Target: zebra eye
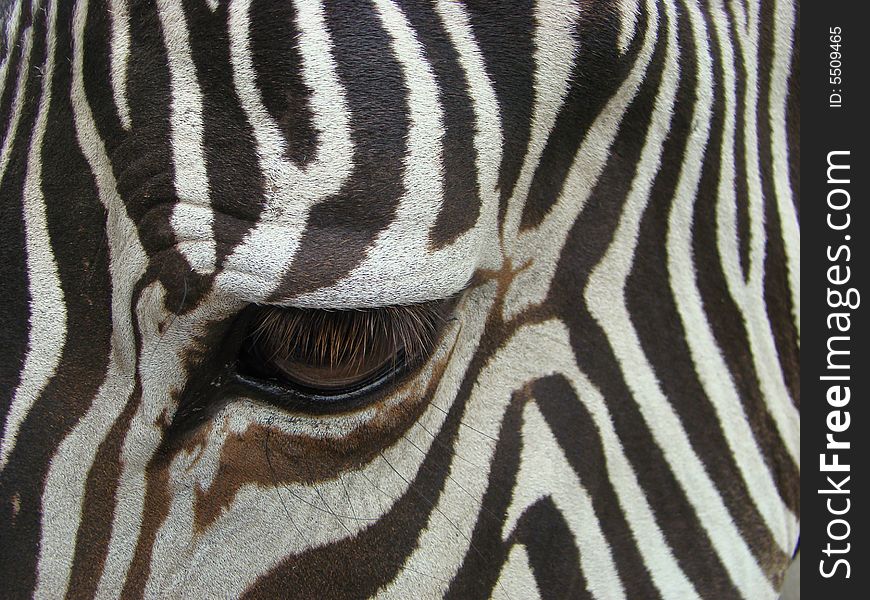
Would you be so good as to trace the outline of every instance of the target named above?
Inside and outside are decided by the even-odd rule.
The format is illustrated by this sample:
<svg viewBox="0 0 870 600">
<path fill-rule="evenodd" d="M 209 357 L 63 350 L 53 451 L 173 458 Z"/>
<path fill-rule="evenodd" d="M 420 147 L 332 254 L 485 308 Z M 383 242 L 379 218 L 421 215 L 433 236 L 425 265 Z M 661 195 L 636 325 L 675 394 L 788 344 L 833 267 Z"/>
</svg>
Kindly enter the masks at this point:
<svg viewBox="0 0 870 600">
<path fill-rule="evenodd" d="M 299 389 L 322 395 L 332 395 L 355 390 L 379 379 L 398 368 L 403 349 L 383 347 L 356 358 L 342 358 L 334 360 L 326 356 L 311 352 L 310 348 L 296 347 L 277 353 L 260 344 L 252 343 L 246 350 L 246 361 L 253 371 L 268 379 L 283 382 Z"/>
<path fill-rule="evenodd" d="M 247 383 L 266 393 L 268 401 L 283 407 L 314 410 L 345 410 L 360 404 L 376 390 L 399 379 L 428 357 L 436 341 L 445 317 L 443 303 L 432 303 L 361 310 L 327 310 L 274 307 L 259 307 L 252 320 L 242 348 L 238 370 L 239 376 Z"/>
</svg>

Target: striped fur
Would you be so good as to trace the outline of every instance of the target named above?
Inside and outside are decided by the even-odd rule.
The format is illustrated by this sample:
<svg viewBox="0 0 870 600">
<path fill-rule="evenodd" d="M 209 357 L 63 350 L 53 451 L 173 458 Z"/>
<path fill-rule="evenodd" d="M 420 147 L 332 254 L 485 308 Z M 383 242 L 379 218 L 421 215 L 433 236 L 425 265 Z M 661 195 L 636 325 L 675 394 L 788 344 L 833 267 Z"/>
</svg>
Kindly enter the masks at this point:
<svg viewBox="0 0 870 600">
<path fill-rule="evenodd" d="M 4 597 L 351 598 L 774 598 L 797 543 L 799 510 L 799 305 L 797 7 L 789 0 L 616 0 L 283 2 L 260 0 L 26 0 L 5 6 L 0 73 L 0 336 L 0 573 Z M 239 347 L 236 316 L 252 303 L 327 309 L 387 307 L 455 297 L 455 313 L 425 364 L 358 410 L 319 415 L 282 411 L 213 375 Z M 184 437 L 170 427 L 179 404 L 194 391 L 214 401 L 206 417 Z"/>
</svg>

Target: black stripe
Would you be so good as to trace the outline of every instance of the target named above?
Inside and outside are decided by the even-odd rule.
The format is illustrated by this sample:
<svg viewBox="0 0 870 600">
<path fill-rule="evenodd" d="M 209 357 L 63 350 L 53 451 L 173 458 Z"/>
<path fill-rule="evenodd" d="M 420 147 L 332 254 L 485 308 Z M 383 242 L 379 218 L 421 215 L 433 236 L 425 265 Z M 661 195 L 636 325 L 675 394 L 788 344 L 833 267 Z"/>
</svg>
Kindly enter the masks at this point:
<svg viewBox="0 0 870 600">
<path fill-rule="evenodd" d="M 533 38 L 535 25 L 534 14 L 534 3 L 530 0 L 518 0 L 507 9 L 499 3 L 488 0 L 470 0 L 465 3 L 472 29 L 481 50 L 488 74 L 492 80 L 499 107 L 502 129 L 502 159 L 499 167 L 498 186 L 500 194 L 499 222 L 502 222 L 507 203 L 513 192 L 529 145 L 534 94 L 534 66 L 531 58 L 534 52 Z"/>
<path fill-rule="evenodd" d="M 69 583 L 66 598 L 92 598 L 95 593 L 103 571 L 113 531 L 113 516 L 118 502 L 117 491 L 123 470 L 122 449 L 132 421 L 141 404 L 143 391 L 139 368 L 139 362 L 143 353 L 143 343 L 136 310 L 144 290 L 153 283 L 153 279 L 142 278 L 134 287 L 129 309 L 132 316 L 132 331 L 136 353 L 133 369 L 133 392 L 126 398 L 118 398 L 126 403 L 99 446 L 87 475 L 82 503 L 82 511 L 77 533 Z"/>
<path fill-rule="evenodd" d="M 23 191 L 30 142 L 41 90 L 41 79 L 36 76 L 36 69 L 32 66 L 27 80 L 21 114 L 6 173 L 0 187 L 0 229 L 5 236 L 1 245 L 3 260 L 0 271 L 3 277 L 3 309 L 0 313 L 4 343 L 3 349 L 1 393 L 4 424 L 15 390 L 19 382 L 26 350 L 30 301 L 26 261 Z M 36 557 L 38 553 L 41 481 L 31 479 L 29 464 L 39 465 L 41 457 L 28 455 L 29 449 L 22 449 L 23 432 L 19 429 L 18 442 L 0 476 L 0 566 L 0 579 L 6 586 L 5 592 L 12 598 L 31 597 L 35 579 Z M 34 24 L 31 65 L 43 65 L 45 58 L 45 21 L 37 20 Z M 26 6 L 25 28 L 33 17 Z"/>
<path fill-rule="evenodd" d="M 685 14 L 679 15 L 680 77 L 670 130 L 664 145 L 659 170 L 651 190 L 650 201 L 641 223 L 633 268 L 626 285 L 626 297 L 633 324 L 663 392 L 678 415 L 693 448 L 721 496 L 728 511 L 759 563 L 769 567 L 772 560 L 789 561 L 778 549 L 773 536 L 753 502 L 733 455 L 726 451 L 728 444 L 716 412 L 697 377 L 687 342 L 687 333 L 683 327 L 670 286 L 666 243 L 669 219 L 693 121 L 697 78 L 695 40 Z M 722 127 L 721 72 L 715 70 L 711 130 Z M 695 270 L 715 268 L 715 257 L 706 252 L 696 259 Z M 708 244 L 715 244 L 715 239 L 709 239 Z"/>
<path fill-rule="evenodd" d="M 734 60 L 735 94 L 734 102 L 735 122 L 733 142 L 734 146 L 734 190 L 736 205 L 736 225 L 739 248 L 740 264 L 744 280 L 748 280 L 750 260 L 750 237 L 749 196 L 745 147 L 747 133 L 744 112 L 744 105 L 747 94 L 746 86 L 747 72 L 742 50 L 738 38 L 740 27 L 734 13 L 734 8 L 730 3 L 724 12 L 730 38 L 725 42 L 732 47 Z M 745 1 L 743 11 L 750 10 Z"/>
<path fill-rule="evenodd" d="M 718 347 L 732 376 L 756 442 L 765 458 L 767 468 L 772 475 L 781 498 L 795 514 L 799 514 L 799 470 L 788 455 L 775 423 L 767 411 L 764 399 L 760 392 L 759 381 L 749 349 L 748 337 L 742 316 L 728 289 L 717 244 L 710 242 L 718 238 L 717 212 L 718 192 L 721 164 L 720 149 L 723 133 L 722 115 L 724 111 L 723 99 L 714 95 L 713 109 L 716 115 L 704 156 L 702 172 L 696 199 L 693 238 L 693 251 L 697 263 L 709 266 L 696 271 L 697 282 L 706 315 Z M 712 44 L 714 64 L 722 64 L 723 57 L 719 54 L 718 45 Z"/>
<path fill-rule="evenodd" d="M 185 5 L 189 22 L 191 50 L 202 94 L 204 152 L 214 221 L 212 226 L 216 244 L 216 268 L 220 269 L 227 258 L 259 220 L 264 204 L 263 191 L 264 185 L 252 130 L 241 107 L 233 84 L 229 45 L 227 3 L 222 3 L 213 14 L 200 0 L 186 0 Z M 252 44 L 255 50 L 262 44 L 257 41 L 264 37 L 280 45 L 293 39 L 293 14 L 272 14 L 286 7 L 292 13 L 291 4 L 274 5 L 274 10 L 251 10 L 251 18 L 266 27 L 270 22 L 282 29 L 282 36 L 266 29 L 272 35 L 254 36 Z M 291 93 L 280 86 L 281 81 L 276 74 L 270 74 L 268 80 L 258 69 L 258 79 L 266 97 L 270 89 L 272 96 Z M 298 61 L 291 64 L 270 52 L 268 59 L 289 72 L 299 68 Z M 295 131 L 287 132 L 288 143 L 300 145 L 309 134 Z M 301 120 L 310 119 L 302 106 L 293 104 L 291 110 L 299 110 Z M 289 121 L 284 113 L 283 122 Z"/>
<path fill-rule="evenodd" d="M 547 496 L 537 501 L 525 511 L 518 521 L 514 532 L 507 542 L 511 544 L 520 544 L 526 547 L 529 562 L 542 598 L 553 599 L 561 598 L 582 599 L 590 599 L 596 598 L 587 587 L 587 580 L 579 564 L 580 556 L 571 531 L 563 515 L 551 497 Z M 650 599 L 656 596 L 643 596 Z"/>
<path fill-rule="evenodd" d="M 772 154 L 772 135 L 769 114 L 771 98 L 771 73 L 774 53 L 773 26 L 775 18 L 773 2 L 762 2 L 759 20 L 760 33 L 758 54 L 759 58 L 759 96 L 756 110 L 762 197 L 763 201 L 765 238 L 764 293 L 767 315 L 770 321 L 781 370 L 792 400 L 798 409 L 800 400 L 799 359 L 799 343 L 792 313 L 793 308 L 788 277 L 788 262 L 785 250 L 774 180 L 774 158 Z"/>
<path fill-rule="evenodd" d="M 117 189 L 125 204 L 128 214 L 137 227 L 139 239 L 149 258 L 152 270 L 156 273 L 166 290 L 165 308 L 178 314 L 193 308 L 211 287 L 213 277 L 197 275 L 176 246 L 177 240 L 170 219 L 178 200 L 174 184 L 175 176 L 171 139 L 170 115 L 172 96 L 168 61 L 160 23 L 155 7 L 149 4 L 132 3 L 130 7 L 130 49 L 127 77 L 127 90 L 132 126 L 131 133 L 122 136 L 120 143 L 111 138 L 109 155 L 117 182 Z M 106 79 L 106 72 L 88 71 L 84 74 L 89 101 L 107 103 L 110 92 Z M 93 38 L 89 30 L 87 38 Z"/>
<path fill-rule="evenodd" d="M 29 9 L 20 11 L 19 17 L 16 25 L 18 36 L 16 44 L 7 49 L 5 35 L 3 35 L 3 60 L 9 60 L 8 67 L 2 95 L 0 99 L 0 132 L 0 147 L 5 140 L 11 125 L 11 109 L 17 88 L 17 81 L 24 48 L 22 37 L 25 29 L 24 20 L 29 14 Z M 5 26 L 5 18 L 0 18 L 0 27 Z"/>
<path fill-rule="evenodd" d="M 71 55 L 70 27 L 66 27 L 73 7 L 73 3 L 60 3 L 58 7 L 57 46 L 47 127 L 42 148 L 42 186 L 52 250 L 57 264 L 67 317 L 66 340 L 56 372 L 22 424 L 16 446 L 2 475 L 2 492 L 5 513 L 13 496 L 17 497 L 20 509 L 13 519 L 7 514 L 1 519 L 4 558 L 0 561 L 0 568 L 15 571 L 0 576 L 11 588 L 6 590 L 10 597 L 29 595 L 33 587 L 39 550 L 40 520 L 42 513 L 42 495 L 47 471 L 58 445 L 89 407 L 104 377 L 108 360 L 111 331 L 111 295 L 104 225 L 105 215 L 89 168 L 77 145 L 70 100 L 71 63 L 64 58 Z M 38 34 L 45 37 L 41 23 Z"/>
<path fill-rule="evenodd" d="M 283 133 L 287 144 L 287 159 L 301 166 L 310 161 L 316 151 L 320 134 L 315 128 L 310 103 L 313 92 L 305 83 L 302 76 L 302 57 L 298 45 L 298 39 L 301 33 L 297 25 L 295 7 L 290 3 L 276 3 L 271 0 L 252 0 L 250 8 L 250 27 L 251 49 L 257 88 L 261 91 L 264 105 Z M 223 5 L 218 11 L 224 11 Z"/>
<path fill-rule="evenodd" d="M 613 559 L 622 582 L 631 597 L 650 599 L 660 596 L 644 563 L 606 468 L 607 461 L 604 451 L 604 445 L 594 419 L 564 376 L 552 376 L 535 382 L 533 386 L 533 395 L 547 423 L 552 430 L 567 459 L 579 477 L 583 486 L 589 493 L 598 522 L 606 539 L 612 550 Z"/>
<path fill-rule="evenodd" d="M 5 429 L 6 417 L 19 382 L 28 344 L 28 326 L 30 315 L 30 300 L 27 276 L 23 190 L 31 132 L 36 113 L 36 103 L 38 98 L 39 82 L 32 70 L 25 82 L 25 89 L 17 131 L 11 146 L 6 170 L 0 183 L 0 235 L 3 242 L 0 246 L 0 279 L 3 283 L 0 293 L 0 337 L 3 359 L 0 363 L 0 426 Z M 21 53 L 16 53 L 18 59 L 9 66 L 12 80 L 7 98 L 13 98 L 16 92 L 17 73 L 10 69 L 18 70 Z M 42 61 L 43 39 L 34 38 L 32 60 Z M 30 26 L 31 15 L 28 7 L 21 12 L 22 29 Z M 10 101 L 3 114 L 3 123 L 9 124 Z"/>
<path fill-rule="evenodd" d="M 788 83 L 786 120 L 790 183 L 793 194 L 792 202 L 797 216 L 800 218 L 800 78 L 800 5 L 798 1 L 794 4 L 795 14 L 795 21 L 792 48 L 792 58 L 790 66 L 790 75 Z"/>
<path fill-rule="evenodd" d="M 332 38 L 339 79 L 345 85 L 347 104 L 349 109 L 354 169 L 339 194 L 312 207 L 296 255 L 272 297 L 275 302 L 334 284 L 364 260 L 366 251 L 374 241 L 378 233 L 389 226 L 395 215 L 399 200 L 404 193 L 403 172 L 407 152 L 406 141 L 409 129 L 408 89 L 402 70 L 393 53 L 391 40 L 371 6 L 344 0 L 333 5 L 327 15 L 327 26 Z"/>
<path fill-rule="evenodd" d="M 644 564 L 608 476 L 602 441 L 594 420 L 565 378 L 558 374 L 531 383 L 530 392 L 515 393 L 504 417 L 488 477 L 489 483 L 472 539 L 475 550 L 468 553 L 447 594 L 459 598 L 496 596 L 495 584 L 514 544 L 519 543 L 526 545 L 536 581 L 545 597 L 584 597 L 587 582 L 580 567 L 580 558 L 572 535 L 563 521 L 548 507 L 536 504 L 526 510 L 508 540 L 501 541 L 503 524 L 490 518 L 494 515 L 505 515 L 513 497 L 506 491 L 515 486 L 521 447 L 522 411 L 527 400 L 534 400 L 570 464 L 589 493 L 598 522 L 613 552 L 612 556 L 622 583 L 633 597 L 653 599 L 660 597 Z"/>
<path fill-rule="evenodd" d="M 511 504 L 520 466 L 520 457 L 524 442 L 522 436 L 524 407 L 532 399 L 527 388 L 514 392 L 502 419 L 497 443 L 491 460 L 488 481 L 468 550 L 444 597 L 452 599 L 487 598 L 501 596 L 496 585 L 514 544 L 526 544 L 530 564 L 543 597 L 587 598 L 586 582 L 580 567 L 579 553 L 570 530 L 549 496 L 525 509 L 507 540 L 501 541 L 508 510 Z M 558 398 L 559 407 L 565 406 L 564 401 L 575 399 L 570 397 Z"/>
<path fill-rule="evenodd" d="M 610 154 L 610 158 L 580 218 L 569 234 L 547 302 L 552 304 L 569 326 L 571 341 L 580 369 L 587 374 L 605 398 L 618 436 L 662 531 L 679 565 L 702 596 L 715 598 L 738 597 L 738 592 L 720 561 L 693 508 L 674 476 L 660 448 L 653 438 L 637 404 L 623 378 L 608 340 L 588 311 L 577 302 L 578 290 L 585 288 L 585 280 L 609 246 L 637 166 L 645 139 L 637 134 L 649 128 L 657 91 L 661 83 L 668 24 L 666 15 L 661 13 L 655 49 L 642 85 L 625 115 Z M 685 536 L 685 531 L 693 531 L 693 536 Z"/>
<path fill-rule="evenodd" d="M 108 77 L 111 71 L 110 58 L 111 23 L 107 0 L 91 0 L 88 4 L 88 9 L 82 43 L 82 72 L 85 95 L 101 140 L 105 145 L 107 153 L 111 158 L 118 147 L 123 145 L 128 135 L 122 128 L 111 85 Z M 134 24 L 129 23 L 131 30 L 135 29 Z M 116 179 L 119 173 L 115 172 Z"/>
<path fill-rule="evenodd" d="M 169 220 L 175 202 L 174 171 L 171 146 L 170 109 L 172 99 L 167 58 L 156 9 L 136 2 L 130 8 L 130 47 L 127 78 L 127 94 L 133 131 L 126 135 L 117 130 L 105 132 L 101 129 L 102 138 L 107 140 L 107 146 L 118 188 L 129 215 L 137 227 L 141 242 L 149 257 L 171 249 L 176 241 Z M 106 71 L 95 71 L 86 70 L 84 80 L 89 104 L 104 107 L 110 102 L 111 91 L 106 84 Z M 104 69 L 108 64 L 106 50 L 107 36 L 92 35 L 86 34 L 86 65 L 102 60 Z M 90 10 L 89 26 L 99 19 L 106 28 L 106 17 Z M 110 127 L 117 122 L 111 118 L 107 124 L 98 119 L 98 125 Z"/>
<path fill-rule="evenodd" d="M 521 222 L 521 229 L 539 225 L 559 197 L 571 166 L 588 130 L 623 81 L 635 59 L 642 37 L 637 34 L 625 56 L 620 57 L 618 47 L 619 17 L 610 1 L 599 1 L 584 9 L 575 26 L 574 37 L 579 48 L 571 74 L 567 96 L 559 111 L 531 183 Z"/>
<path fill-rule="evenodd" d="M 432 67 L 439 89 L 439 102 L 444 110 L 443 163 L 443 201 L 435 223 L 429 233 L 431 245 L 435 249 L 446 246 L 475 225 L 479 215 L 481 202 L 477 177 L 477 151 L 473 143 L 476 124 L 466 75 L 460 63 L 458 54 L 440 20 L 430 3 L 405 6 L 405 13 L 424 48 L 427 61 Z"/>
<path fill-rule="evenodd" d="M 128 399 L 124 409 L 98 448 L 92 465 L 85 482 L 81 517 L 75 538 L 75 546 L 69 582 L 65 597 L 71 600 L 94 597 L 103 572 L 112 534 L 113 517 L 117 504 L 117 490 L 123 467 L 121 456 L 122 445 L 133 417 L 141 401 L 141 383 L 137 374 L 134 392 Z M 120 587 L 120 582 L 116 582 L 112 587 Z"/>
</svg>

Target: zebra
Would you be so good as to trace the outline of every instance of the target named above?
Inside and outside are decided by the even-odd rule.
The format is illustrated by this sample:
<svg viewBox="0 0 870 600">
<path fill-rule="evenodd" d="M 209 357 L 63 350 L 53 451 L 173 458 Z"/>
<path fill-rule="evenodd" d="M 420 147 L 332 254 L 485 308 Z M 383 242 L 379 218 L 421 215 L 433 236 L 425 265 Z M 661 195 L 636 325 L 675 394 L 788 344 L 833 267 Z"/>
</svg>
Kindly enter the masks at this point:
<svg viewBox="0 0 870 600">
<path fill-rule="evenodd" d="M 0 246 L 2 250 L 0 516 L 0 596 L 11 598 L 408 598 L 775 598 L 799 540 L 799 403 L 798 6 L 790 0 L 545 0 L 489 1 L 22 0 L 4 3 L 0 85 Z"/>
</svg>

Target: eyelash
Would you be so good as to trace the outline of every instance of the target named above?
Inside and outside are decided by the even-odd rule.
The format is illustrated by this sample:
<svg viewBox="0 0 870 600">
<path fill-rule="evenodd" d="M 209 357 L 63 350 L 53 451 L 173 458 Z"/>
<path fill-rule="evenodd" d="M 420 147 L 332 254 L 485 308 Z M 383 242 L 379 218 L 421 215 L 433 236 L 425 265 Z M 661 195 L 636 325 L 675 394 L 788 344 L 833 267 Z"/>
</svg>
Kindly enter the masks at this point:
<svg viewBox="0 0 870 600">
<path fill-rule="evenodd" d="M 269 354 L 268 359 L 285 358 L 296 351 L 299 358 L 314 363 L 336 365 L 350 360 L 358 362 L 367 354 L 403 349 L 409 361 L 428 354 L 446 317 L 443 313 L 441 301 L 423 304 L 387 307 L 375 309 L 333 311 L 313 309 L 262 307 L 260 313 L 254 317 L 254 324 L 247 340 L 248 346 L 259 345 Z"/>
<path fill-rule="evenodd" d="M 215 363 L 215 369 L 205 369 L 202 378 L 191 378 L 180 399 L 179 405 L 170 427 L 177 438 L 205 421 L 233 397 L 250 397 L 281 409 L 315 415 L 349 412 L 366 406 L 381 396 L 378 392 L 401 380 L 425 362 L 434 351 L 446 322 L 452 321 L 456 298 L 419 304 L 359 310 L 328 310 L 266 306 L 251 306 L 240 315 L 224 342 Z M 392 357 L 388 365 L 358 386 L 325 394 L 294 382 L 283 381 L 267 368 L 266 362 L 289 357 L 314 364 L 337 365 L 344 361 L 364 361 L 366 354 Z"/>
</svg>

